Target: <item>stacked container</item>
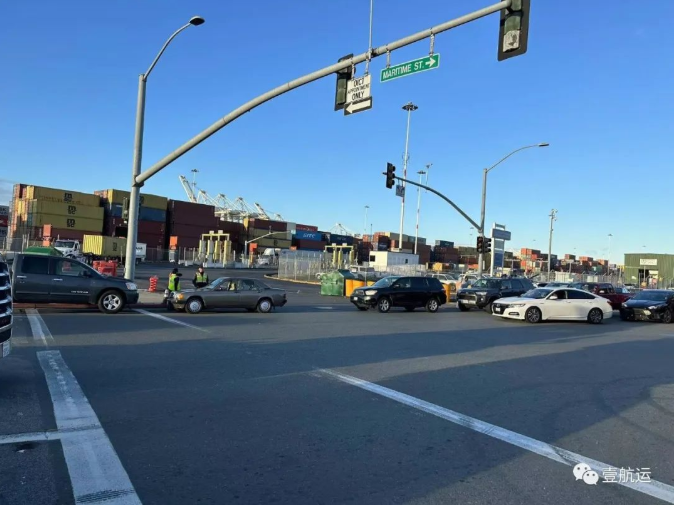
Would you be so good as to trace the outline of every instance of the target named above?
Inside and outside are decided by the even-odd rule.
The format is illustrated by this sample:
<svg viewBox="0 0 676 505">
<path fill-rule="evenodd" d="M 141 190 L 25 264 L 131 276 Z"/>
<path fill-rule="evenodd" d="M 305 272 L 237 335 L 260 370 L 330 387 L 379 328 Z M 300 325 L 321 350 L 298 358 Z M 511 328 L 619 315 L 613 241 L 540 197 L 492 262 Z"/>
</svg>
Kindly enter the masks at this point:
<svg viewBox="0 0 676 505">
<path fill-rule="evenodd" d="M 100 205 L 100 197 L 95 195 L 60 189 L 17 184 L 14 188 L 13 215 L 11 227 L 12 237 L 27 236 L 33 240 L 44 236 L 43 232 L 45 225 L 49 225 L 50 237 L 81 239 L 85 233 L 101 234 L 103 226 L 103 210 Z"/>
<path fill-rule="evenodd" d="M 258 248 L 272 248 L 289 249 L 291 246 L 291 232 L 287 230 L 287 222 L 267 220 L 256 218 L 244 219 L 244 225 L 246 232 L 246 242 L 258 238 L 255 243 Z M 272 232 L 278 232 L 273 235 L 264 238 L 260 238 Z"/>
<path fill-rule="evenodd" d="M 140 194 L 140 202 L 137 241 L 153 248 L 164 248 L 166 243 L 167 198 L 155 195 Z M 130 194 L 126 191 L 110 189 L 94 192 L 102 198 L 105 212 L 105 217 L 103 230 L 105 235 L 117 237 L 126 237 L 128 232 L 128 225 L 124 222 L 123 215 L 125 203 L 128 205 Z"/>
<path fill-rule="evenodd" d="M 318 231 L 303 231 L 298 229 L 298 225 L 296 225 L 296 231 L 292 238 L 292 245 L 296 247 L 299 250 L 308 250 L 323 251 L 327 243 L 323 239 L 322 233 Z"/>
<path fill-rule="evenodd" d="M 9 206 L 0 205 L 0 242 L 3 246 L 8 236 L 9 224 Z"/>
</svg>

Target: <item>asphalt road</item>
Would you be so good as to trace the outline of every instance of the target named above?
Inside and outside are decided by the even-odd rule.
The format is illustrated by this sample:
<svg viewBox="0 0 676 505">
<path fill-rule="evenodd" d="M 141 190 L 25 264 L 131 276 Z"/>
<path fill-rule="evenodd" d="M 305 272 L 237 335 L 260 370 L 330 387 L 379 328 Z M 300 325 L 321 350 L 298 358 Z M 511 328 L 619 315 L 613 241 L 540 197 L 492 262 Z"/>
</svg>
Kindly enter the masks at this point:
<svg viewBox="0 0 676 505">
<path fill-rule="evenodd" d="M 357 311 L 344 299 L 318 297 L 316 287 L 271 281 L 289 289 L 289 305 L 270 314 L 225 311 L 195 315 L 154 311 L 106 316 L 94 311 L 71 312 L 48 310 L 18 315 L 13 354 L 0 362 L 0 505 L 81 503 L 130 504 L 330 504 L 559 503 L 620 504 L 673 502 L 674 449 L 673 392 L 674 351 L 673 326 L 610 320 L 597 327 L 583 323 L 545 323 L 536 325 L 500 320 L 481 311 L 461 313 L 448 305 L 436 314 L 395 310 L 387 314 Z M 593 486 L 575 478 L 572 465 L 589 459 L 619 468 L 649 468 L 652 484 L 599 482 Z"/>
</svg>

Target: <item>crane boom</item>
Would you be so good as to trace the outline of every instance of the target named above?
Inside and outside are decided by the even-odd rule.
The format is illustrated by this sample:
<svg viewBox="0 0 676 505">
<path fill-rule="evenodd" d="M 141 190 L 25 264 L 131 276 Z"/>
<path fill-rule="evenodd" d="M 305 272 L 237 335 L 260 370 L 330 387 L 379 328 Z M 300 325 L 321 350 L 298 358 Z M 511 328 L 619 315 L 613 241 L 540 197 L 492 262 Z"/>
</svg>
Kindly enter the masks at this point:
<svg viewBox="0 0 676 505">
<path fill-rule="evenodd" d="M 194 192 L 190 183 L 185 176 L 181 175 L 179 175 L 179 179 L 187 196 L 189 201 L 193 203 L 197 203 L 197 198 L 194 193 Z"/>
</svg>

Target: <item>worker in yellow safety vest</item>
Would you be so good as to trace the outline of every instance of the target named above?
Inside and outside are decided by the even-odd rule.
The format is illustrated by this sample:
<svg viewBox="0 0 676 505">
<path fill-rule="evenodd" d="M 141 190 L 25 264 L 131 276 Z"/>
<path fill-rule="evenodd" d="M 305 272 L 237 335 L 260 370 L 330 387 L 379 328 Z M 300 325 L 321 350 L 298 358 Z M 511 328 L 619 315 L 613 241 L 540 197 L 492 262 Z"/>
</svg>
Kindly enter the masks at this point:
<svg viewBox="0 0 676 505">
<path fill-rule="evenodd" d="M 195 288 L 200 288 L 205 286 L 209 284 L 209 276 L 205 273 L 204 268 L 200 266 L 194 276 L 192 283 Z"/>
<path fill-rule="evenodd" d="M 174 268 L 169 276 L 168 291 L 172 292 L 180 290 L 180 277 L 183 275 L 179 272 L 178 268 Z"/>
</svg>

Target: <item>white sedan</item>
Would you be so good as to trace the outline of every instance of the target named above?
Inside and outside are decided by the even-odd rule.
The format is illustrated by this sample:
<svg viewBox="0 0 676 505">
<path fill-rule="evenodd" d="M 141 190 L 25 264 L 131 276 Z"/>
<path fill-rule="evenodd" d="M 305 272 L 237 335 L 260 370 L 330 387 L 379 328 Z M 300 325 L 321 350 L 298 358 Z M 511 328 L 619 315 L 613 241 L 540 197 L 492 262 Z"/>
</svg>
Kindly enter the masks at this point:
<svg viewBox="0 0 676 505">
<path fill-rule="evenodd" d="M 613 313 L 609 300 L 586 291 L 570 288 L 536 288 L 519 297 L 502 298 L 495 301 L 492 306 L 493 315 L 513 319 L 525 320 L 531 323 L 538 323 L 543 320 L 571 320 L 586 321 L 593 324 L 600 324 L 604 319 L 611 318 Z"/>
</svg>

